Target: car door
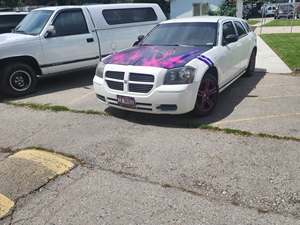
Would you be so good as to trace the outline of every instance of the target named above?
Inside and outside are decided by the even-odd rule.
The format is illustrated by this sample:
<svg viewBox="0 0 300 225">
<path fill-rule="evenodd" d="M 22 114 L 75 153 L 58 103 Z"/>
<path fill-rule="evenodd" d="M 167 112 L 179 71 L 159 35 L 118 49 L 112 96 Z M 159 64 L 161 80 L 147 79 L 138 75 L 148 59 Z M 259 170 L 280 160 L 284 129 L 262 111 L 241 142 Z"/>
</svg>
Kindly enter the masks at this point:
<svg viewBox="0 0 300 225">
<path fill-rule="evenodd" d="M 96 65 L 99 55 L 97 39 L 93 37 L 92 32 L 90 32 L 82 9 L 68 9 L 59 11 L 53 20 L 52 24 L 54 27 L 55 33 L 42 39 L 42 45 L 44 52 L 46 65 L 41 65 L 49 74 L 81 68 Z"/>
<path fill-rule="evenodd" d="M 226 86 L 226 84 L 232 80 L 236 76 L 237 76 L 240 69 L 240 64 L 238 52 L 239 52 L 239 43 L 237 42 L 226 43 L 225 41 L 225 37 L 229 35 L 237 35 L 236 30 L 234 26 L 232 21 L 225 21 L 227 22 L 223 22 L 222 26 L 221 35 L 221 47 L 219 65 L 222 71 L 223 76 L 221 77 L 220 84 L 220 88 L 222 88 L 222 86 Z"/>
<path fill-rule="evenodd" d="M 234 24 L 236 28 L 239 37 L 238 44 L 238 49 L 237 49 L 239 57 L 240 57 L 240 72 L 241 72 L 247 68 L 249 60 L 250 55 L 251 39 L 247 32 L 245 28 L 240 21 L 234 21 Z"/>
</svg>

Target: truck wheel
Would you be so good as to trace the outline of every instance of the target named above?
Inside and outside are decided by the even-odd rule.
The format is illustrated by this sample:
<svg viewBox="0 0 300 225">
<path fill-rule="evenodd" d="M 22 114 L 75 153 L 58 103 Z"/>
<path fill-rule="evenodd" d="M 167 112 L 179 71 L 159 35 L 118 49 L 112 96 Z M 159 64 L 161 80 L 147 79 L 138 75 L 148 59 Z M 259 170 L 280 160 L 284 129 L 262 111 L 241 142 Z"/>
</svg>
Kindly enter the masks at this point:
<svg viewBox="0 0 300 225">
<path fill-rule="evenodd" d="M 195 105 L 195 107 L 192 113 L 194 115 L 199 117 L 209 115 L 214 109 L 217 103 L 219 94 L 218 85 L 217 79 L 211 74 L 206 74 L 203 78 L 198 91 L 197 98 Z"/>
<path fill-rule="evenodd" d="M 254 74 L 256 63 L 256 52 L 258 52 L 254 49 L 252 52 L 252 53 L 249 60 L 249 64 L 246 71 L 245 76 L 252 76 Z"/>
<path fill-rule="evenodd" d="M 10 63 L 5 65 L 4 69 L 2 70 L 1 87 L 2 92 L 6 95 L 14 97 L 22 96 L 33 92 L 36 86 L 37 82 L 37 78 L 36 73 L 32 67 L 24 63 Z"/>
</svg>

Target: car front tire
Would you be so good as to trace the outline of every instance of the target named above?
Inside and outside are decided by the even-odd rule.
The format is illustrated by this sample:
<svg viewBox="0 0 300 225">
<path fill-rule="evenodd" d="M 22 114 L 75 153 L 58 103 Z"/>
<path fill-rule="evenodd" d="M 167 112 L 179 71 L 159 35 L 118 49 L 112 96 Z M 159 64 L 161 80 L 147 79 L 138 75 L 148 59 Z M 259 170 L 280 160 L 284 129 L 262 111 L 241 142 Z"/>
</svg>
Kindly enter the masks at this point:
<svg viewBox="0 0 300 225">
<path fill-rule="evenodd" d="M 218 82 L 216 78 L 216 77 L 211 74 L 207 73 L 203 78 L 198 91 L 197 95 L 197 99 L 195 105 L 195 107 L 192 113 L 194 116 L 201 117 L 209 115 L 214 109 L 217 104 L 219 92 L 218 87 Z"/>
<path fill-rule="evenodd" d="M 13 63 L 9 63 L 5 65 L 3 70 L 1 71 L 1 75 L 2 75 L 0 84 L 1 90 L 5 95 L 13 97 L 24 96 L 24 95 L 32 93 L 35 89 L 37 82 L 37 78 L 35 70 L 29 65 L 24 63 L 15 62 Z"/>
</svg>

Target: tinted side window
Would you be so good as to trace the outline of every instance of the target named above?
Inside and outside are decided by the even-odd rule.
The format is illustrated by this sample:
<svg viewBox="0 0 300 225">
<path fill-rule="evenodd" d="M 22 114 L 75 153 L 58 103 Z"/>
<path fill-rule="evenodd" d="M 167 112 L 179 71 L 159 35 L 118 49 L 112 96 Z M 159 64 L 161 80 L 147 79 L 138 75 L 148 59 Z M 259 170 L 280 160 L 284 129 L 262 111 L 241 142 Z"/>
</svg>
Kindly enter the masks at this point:
<svg viewBox="0 0 300 225">
<path fill-rule="evenodd" d="M 133 8 L 129 9 L 113 9 L 103 10 L 103 15 L 106 21 L 109 25 L 113 25 L 122 24 L 133 23 L 142 22 L 155 21 L 157 20 L 157 16 L 153 8 Z"/>
<path fill-rule="evenodd" d="M 245 29 L 246 27 L 247 32 L 251 32 L 251 29 L 248 23 L 247 22 L 243 22 Z"/>
<path fill-rule="evenodd" d="M 236 35 L 236 32 L 232 23 L 233 22 L 227 22 L 223 24 L 223 40 L 226 36 L 231 35 Z"/>
<path fill-rule="evenodd" d="M 60 36 L 75 35 L 89 33 L 88 30 L 87 24 L 83 14 L 81 10 L 74 10 L 70 11 L 66 11 L 59 14 L 56 18 L 53 24 L 54 25 L 56 30 L 56 35 L 54 36 Z"/>
<path fill-rule="evenodd" d="M 239 37 L 245 36 L 247 33 L 245 29 L 241 23 L 237 21 L 234 22 L 238 32 Z"/>
</svg>

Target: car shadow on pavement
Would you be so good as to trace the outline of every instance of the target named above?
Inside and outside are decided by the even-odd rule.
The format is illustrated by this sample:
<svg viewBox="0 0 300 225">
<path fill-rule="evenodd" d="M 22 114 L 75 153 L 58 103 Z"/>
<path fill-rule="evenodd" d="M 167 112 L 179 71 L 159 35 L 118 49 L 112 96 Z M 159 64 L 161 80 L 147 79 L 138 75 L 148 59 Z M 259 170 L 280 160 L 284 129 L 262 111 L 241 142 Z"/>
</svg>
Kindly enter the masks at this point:
<svg viewBox="0 0 300 225">
<path fill-rule="evenodd" d="M 0 102 L 6 100 L 19 100 L 26 99 L 32 97 L 49 94 L 52 93 L 66 90 L 80 87 L 84 87 L 89 88 L 93 83 L 93 79 L 95 71 L 95 69 L 86 69 L 88 70 L 83 70 L 76 72 L 71 72 L 59 75 L 45 78 L 42 78 L 39 80 L 36 92 L 32 93 L 32 94 L 17 98 L 11 99 L 13 98 L 7 98 L 4 96 L 0 96 Z"/>
<path fill-rule="evenodd" d="M 154 115 L 150 114 L 125 111 L 109 107 L 106 112 L 114 116 L 128 121 L 145 125 L 151 125 L 158 126 L 171 127 L 194 128 L 203 125 L 217 122 L 229 116 L 235 109 L 245 98 L 257 97 L 250 94 L 252 90 L 256 88 L 256 86 L 260 81 L 267 74 L 262 71 L 257 71 L 253 76 L 249 77 L 241 77 L 234 83 L 224 91 L 220 94 L 218 104 L 214 110 L 211 115 L 205 117 L 197 118 L 190 114 L 180 115 Z"/>
</svg>

